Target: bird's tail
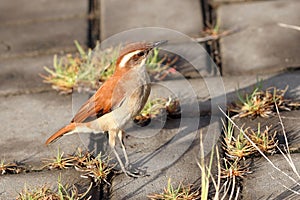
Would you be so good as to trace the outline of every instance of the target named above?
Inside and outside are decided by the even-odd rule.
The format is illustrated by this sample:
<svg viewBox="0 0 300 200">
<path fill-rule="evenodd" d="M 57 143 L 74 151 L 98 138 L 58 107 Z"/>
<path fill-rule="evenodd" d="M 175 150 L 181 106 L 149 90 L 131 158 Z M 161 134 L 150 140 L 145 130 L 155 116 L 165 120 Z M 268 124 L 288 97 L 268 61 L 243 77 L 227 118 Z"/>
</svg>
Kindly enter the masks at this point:
<svg viewBox="0 0 300 200">
<path fill-rule="evenodd" d="M 70 123 L 70 124 L 62 128 L 55 133 L 51 136 L 49 137 L 45 143 L 47 145 L 55 141 L 64 135 L 70 132 L 75 130 L 76 126 L 76 123 Z"/>
</svg>

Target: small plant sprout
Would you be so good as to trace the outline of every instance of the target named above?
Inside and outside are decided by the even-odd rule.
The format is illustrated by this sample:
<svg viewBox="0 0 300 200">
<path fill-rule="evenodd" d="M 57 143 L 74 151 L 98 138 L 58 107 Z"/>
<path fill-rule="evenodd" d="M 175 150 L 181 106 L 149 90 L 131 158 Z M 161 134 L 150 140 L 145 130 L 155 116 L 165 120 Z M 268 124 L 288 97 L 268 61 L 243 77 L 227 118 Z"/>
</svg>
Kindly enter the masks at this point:
<svg viewBox="0 0 300 200">
<path fill-rule="evenodd" d="M 93 154 L 87 151 L 82 151 L 82 149 L 80 148 L 78 148 L 76 154 L 75 152 L 74 160 L 75 164 L 74 166 L 76 169 L 83 168 L 87 167 L 88 163 L 89 163 L 94 159 L 96 158 L 92 155 Z"/>
<path fill-rule="evenodd" d="M 224 163 L 224 168 L 221 169 L 221 178 L 231 178 L 235 177 L 244 178 L 244 176 L 250 173 L 252 173 L 250 170 L 250 163 L 245 166 L 242 166 L 240 162 L 240 161 L 239 157 L 232 161 L 233 160 L 229 160 L 225 158 L 223 159 Z"/>
<path fill-rule="evenodd" d="M 87 197 L 87 195 L 90 190 L 92 186 L 93 185 L 90 185 L 86 192 L 82 194 L 78 194 L 78 189 L 73 185 L 72 187 L 64 186 L 61 182 L 61 176 L 58 177 L 57 186 L 57 191 L 54 191 L 45 185 L 41 187 L 38 187 L 34 189 L 28 189 L 27 185 L 25 185 L 23 191 L 19 193 L 18 197 L 15 199 L 20 200 L 76 200 L 85 199 L 89 199 L 92 197 Z"/>
<path fill-rule="evenodd" d="M 183 186 L 181 182 L 177 188 L 174 188 L 172 184 L 171 185 L 171 180 L 169 177 L 168 181 L 167 186 L 164 190 L 164 192 L 160 194 L 156 194 L 148 195 L 148 197 L 152 200 L 192 200 L 199 199 L 199 193 L 198 191 L 194 192 L 192 192 L 190 184 L 189 186 Z"/>
<path fill-rule="evenodd" d="M 200 162 L 198 162 L 198 165 L 201 171 L 201 199 L 208 199 L 209 192 L 210 188 L 210 179 L 212 179 L 216 188 L 219 188 L 217 187 L 216 186 L 216 184 L 212 176 L 212 167 L 214 151 L 213 150 L 212 148 L 211 155 L 208 166 L 205 162 L 204 151 L 203 142 L 202 144 L 203 139 L 202 132 L 200 134 Z M 216 191 L 217 195 L 219 191 L 217 189 Z M 218 155 L 218 150 L 217 153 Z"/>
<path fill-rule="evenodd" d="M 268 157 L 250 138 L 245 132 L 245 131 L 238 126 L 236 124 L 230 117 L 226 115 L 224 111 L 220 108 L 221 111 L 226 117 L 233 125 L 236 128 L 243 133 L 246 139 L 251 143 L 253 147 L 255 147 L 257 151 L 270 165 L 273 169 L 280 173 L 288 180 L 299 187 L 299 180 L 300 176 L 291 157 L 291 155 L 289 151 L 288 150 L 288 144 L 286 139 L 286 151 L 288 152 L 284 153 L 278 146 L 276 146 L 279 151 L 283 157 L 284 157 L 294 173 L 294 177 L 288 174 L 283 170 L 280 169 L 276 164 L 271 161 Z M 280 121 L 280 122 L 285 139 L 286 137 L 285 128 L 283 125 L 282 121 L 276 101 L 275 100 L 275 104 L 276 112 Z M 280 181 L 278 181 L 279 184 L 286 189 L 287 189 L 295 194 L 299 195 L 299 192 L 289 188 Z"/>
<path fill-rule="evenodd" d="M 273 134 L 270 134 L 270 130 L 271 126 L 266 126 L 265 130 L 262 132 L 261 133 L 260 123 L 258 123 L 257 131 L 252 131 L 254 130 L 249 128 L 245 130 L 245 132 L 254 143 L 259 147 L 261 151 L 265 153 L 272 154 L 275 152 L 276 147 L 278 143 L 278 141 L 276 138 L 276 131 L 273 132 Z"/>
<path fill-rule="evenodd" d="M 167 97 L 169 98 L 156 98 L 148 101 L 138 116 L 135 117 L 135 121 L 139 123 L 143 123 L 145 121 L 149 120 L 150 118 L 154 118 L 158 116 L 164 112 L 162 111 L 166 111 L 169 116 L 173 116 L 181 114 L 180 113 L 180 109 L 179 100 L 175 99 L 177 98 Z"/>
<path fill-rule="evenodd" d="M 47 168 L 51 170 L 52 169 L 64 169 L 69 168 L 73 166 L 74 166 L 74 157 L 70 156 L 68 157 L 64 157 L 64 153 L 62 152 L 61 154 L 60 149 L 58 147 L 57 154 L 54 158 L 50 159 L 45 159 L 44 163 L 45 162 L 46 163 L 43 167 L 43 168 Z"/>
<path fill-rule="evenodd" d="M 40 187 L 41 188 L 29 189 L 28 190 L 27 185 L 25 185 L 23 190 L 19 194 L 17 198 L 15 199 L 20 200 L 32 200 L 49 199 L 57 200 L 59 199 L 58 195 L 53 193 L 48 187 L 44 186 Z"/>
<path fill-rule="evenodd" d="M 274 153 L 278 142 L 276 138 L 276 131 L 273 132 L 273 134 L 270 134 L 270 130 L 271 126 L 266 126 L 265 130 L 261 132 L 260 124 L 258 124 L 257 131 L 255 131 L 249 127 L 245 129 L 241 128 L 239 129 L 243 130 L 236 136 L 236 139 L 233 135 L 233 126 L 231 122 L 232 121 L 228 121 L 227 129 L 224 123 L 223 124 L 224 136 L 224 140 L 223 147 L 226 152 L 226 156 L 233 158 L 244 158 L 257 153 L 257 149 L 246 139 L 243 133 L 244 132 L 252 141 L 254 143 L 259 147 L 262 152 L 271 154 Z"/>
<path fill-rule="evenodd" d="M 226 152 L 226 154 L 228 157 L 235 158 L 243 158 L 253 154 L 254 152 L 255 154 L 255 149 L 244 137 L 243 133 L 241 132 L 238 134 L 236 138 L 233 135 L 233 131 L 234 131 L 232 123 L 231 124 L 229 120 L 227 127 L 226 127 L 225 123 L 223 123 L 224 139 L 223 147 Z"/>
<path fill-rule="evenodd" d="M 288 88 L 288 86 L 283 90 L 272 87 L 266 89 L 265 91 L 261 90 L 261 85 L 257 85 L 250 94 L 245 94 L 244 98 L 239 92 L 238 94 L 239 102 L 233 108 L 229 108 L 229 112 L 230 111 L 234 113 L 238 113 L 232 118 L 238 117 L 242 118 L 243 117 L 251 117 L 253 118 L 258 116 L 263 117 L 268 117 L 275 114 L 275 102 L 279 109 L 289 111 L 293 108 L 299 106 L 300 104 L 284 98 L 284 96 Z"/>
<path fill-rule="evenodd" d="M 110 165 L 108 165 L 109 159 L 108 157 L 103 157 L 100 153 L 96 158 L 92 159 L 88 158 L 87 159 L 83 164 L 84 167 L 79 167 L 76 169 L 85 173 L 81 176 L 84 178 L 92 178 L 95 183 L 99 184 L 103 182 L 103 180 L 106 184 L 110 185 L 110 184 L 107 180 L 109 175 L 112 171 L 114 166 Z"/>
</svg>

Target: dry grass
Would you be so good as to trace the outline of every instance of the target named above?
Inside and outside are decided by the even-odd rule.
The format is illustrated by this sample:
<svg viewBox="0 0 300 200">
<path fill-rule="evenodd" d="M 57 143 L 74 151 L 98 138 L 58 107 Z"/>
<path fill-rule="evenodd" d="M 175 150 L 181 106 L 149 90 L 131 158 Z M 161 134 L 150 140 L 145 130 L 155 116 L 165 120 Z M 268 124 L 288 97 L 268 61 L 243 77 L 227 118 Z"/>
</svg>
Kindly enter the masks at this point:
<svg viewBox="0 0 300 200">
<path fill-rule="evenodd" d="M 54 158 L 50 159 L 46 159 L 44 162 L 46 163 L 43 168 L 47 168 L 51 170 L 54 169 L 64 169 L 72 167 L 79 171 L 83 172 L 85 173 L 81 176 L 84 178 L 91 178 L 96 184 L 100 184 L 103 181 L 108 184 L 109 184 L 107 179 L 109 174 L 111 174 L 114 166 L 109 164 L 109 158 L 100 154 L 95 158 L 91 153 L 87 151 L 82 151 L 79 147 L 77 151 L 74 155 L 72 155 L 64 156 L 64 152 L 62 154 L 58 148 L 57 154 Z"/>
<path fill-rule="evenodd" d="M 108 181 L 108 177 L 112 172 L 114 166 L 108 164 L 109 162 L 109 158 L 105 157 L 100 154 L 95 158 L 91 157 L 90 154 L 86 154 L 81 161 L 84 161 L 76 164 L 76 168 L 79 172 L 80 171 L 85 173 L 80 177 L 87 178 L 91 178 L 96 184 L 100 184 L 104 182 L 109 185 L 111 184 Z"/>
<path fill-rule="evenodd" d="M 181 183 L 176 187 L 175 187 L 171 184 L 171 180 L 169 177 L 168 181 L 166 189 L 165 187 L 163 193 L 157 194 L 148 195 L 148 197 L 152 200 L 192 200 L 199 199 L 199 193 L 198 191 L 194 191 L 194 193 L 191 189 L 191 185 L 185 186 Z"/>
<path fill-rule="evenodd" d="M 34 189 L 28 189 L 26 185 L 24 187 L 23 191 L 21 191 L 16 199 L 19 200 L 72 200 L 89 199 L 92 197 L 90 196 L 88 197 L 87 195 L 90 190 L 92 186 L 91 184 L 90 186 L 85 193 L 81 194 L 78 193 L 78 189 L 73 185 L 72 187 L 64 186 L 61 182 L 61 178 L 59 175 L 57 183 L 57 191 L 52 190 L 48 187 L 44 185 L 45 186 L 38 187 Z"/>
<path fill-rule="evenodd" d="M 242 127 L 238 128 L 240 129 L 239 133 L 235 138 L 234 133 L 234 127 L 231 121 L 228 120 L 227 127 L 223 121 L 224 138 L 223 147 L 226 153 L 229 158 L 238 158 L 240 159 L 248 157 L 252 155 L 256 155 L 258 152 L 256 148 L 253 145 L 246 137 L 250 138 L 253 143 L 264 153 L 272 154 L 275 152 L 278 142 L 276 138 L 276 130 L 271 134 L 270 126 L 266 126 L 262 132 L 261 129 L 260 124 L 258 124 L 257 130 L 253 130 L 253 129 L 249 127 L 245 129 Z"/>
<path fill-rule="evenodd" d="M 51 170 L 54 169 L 66 169 L 74 166 L 74 164 L 75 158 L 72 156 L 64 156 L 64 152 L 60 152 L 60 148 L 58 148 L 57 153 L 57 155 L 53 158 L 49 159 L 45 159 L 43 162 L 46 164 L 42 167 L 45 168 L 47 168 Z"/>
<path fill-rule="evenodd" d="M 225 179 L 230 178 L 236 177 L 241 178 L 243 178 L 248 174 L 252 173 L 250 169 L 250 163 L 249 163 L 244 166 L 243 167 L 240 161 L 242 161 L 238 158 L 237 158 L 234 160 L 229 160 L 225 158 L 223 158 L 224 164 L 223 163 L 224 168 L 221 169 L 221 178 Z"/>
<path fill-rule="evenodd" d="M 170 97 L 168 98 L 156 98 L 148 101 L 138 116 L 135 117 L 134 121 L 139 124 L 141 124 L 148 120 L 152 118 L 155 118 L 160 115 L 164 112 L 166 112 L 168 116 L 175 116 L 180 115 L 180 107 L 179 100 L 175 98 Z"/>
<path fill-rule="evenodd" d="M 300 103 L 294 102 L 284 97 L 287 90 L 288 90 L 288 86 L 284 89 L 278 89 L 274 87 L 267 88 L 265 91 L 261 89 L 261 85 L 257 84 L 253 90 L 250 94 L 246 94 L 243 96 L 238 92 L 239 101 L 229 108 L 229 111 L 236 114 L 232 118 L 241 117 L 239 118 L 246 117 L 250 117 L 254 118 L 258 116 L 267 118 L 276 113 L 275 104 L 278 106 L 279 110 L 284 110 L 289 111 L 294 108 L 300 106 Z"/>
<path fill-rule="evenodd" d="M 53 67 L 55 69 L 51 69 L 45 66 L 44 68 L 48 74 L 46 75 L 41 75 L 45 82 L 51 84 L 53 89 L 57 90 L 61 93 L 71 93 L 73 89 L 78 90 L 86 89 L 87 90 L 94 90 L 98 88 L 102 84 L 98 81 L 103 81 L 107 79 L 112 74 L 114 70 L 113 66 L 116 59 L 119 51 L 119 47 L 106 49 L 106 50 L 99 53 L 99 57 L 95 57 L 92 50 L 88 48 L 87 52 L 83 49 L 77 41 L 74 41 L 78 51 L 75 55 L 69 54 L 63 56 L 58 59 L 56 54 L 55 56 L 54 54 Z M 101 57 L 101 59 L 98 58 Z"/>
<path fill-rule="evenodd" d="M 101 51 L 99 44 L 94 50 L 88 49 L 86 52 L 76 40 L 75 43 L 78 52 L 74 55 L 70 54 L 63 56 L 58 59 L 57 55 L 54 55 L 53 66 L 53 70 L 45 66 L 44 68 L 48 75 L 41 74 L 40 76 L 44 79 L 44 82 L 51 84 L 52 88 L 62 93 L 70 93 L 74 90 L 83 91 L 81 90 L 90 91 L 97 90 L 105 80 L 106 80 L 114 73 L 116 61 L 120 50 L 120 46 L 109 48 Z M 173 73 L 174 69 L 170 67 L 176 62 L 177 58 L 171 59 L 166 55 L 162 58 L 159 57 L 159 50 L 155 48 L 153 55 L 148 59 L 146 64 L 149 74 L 156 80 L 163 80 L 168 74 Z"/>
<path fill-rule="evenodd" d="M 24 167 L 21 166 L 16 163 L 6 163 L 5 160 L 1 160 L 0 163 L 0 175 L 9 174 L 18 174 L 24 171 L 26 171 Z"/>
<path fill-rule="evenodd" d="M 285 140 L 285 151 L 281 150 L 276 144 L 275 146 L 277 149 L 285 159 L 290 166 L 292 171 L 294 174 L 293 176 L 289 175 L 285 171 L 281 170 L 279 166 L 278 167 L 276 163 L 274 163 L 268 158 L 266 153 L 270 152 L 267 148 L 263 148 L 258 144 L 262 144 L 260 143 L 256 144 L 251 138 L 243 129 L 236 125 L 232 119 L 222 110 L 221 111 L 232 125 L 234 127 L 241 132 L 244 136 L 251 144 L 262 157 L 269 163 L 271 167 L 279 173 L 280 173 L 288 180 L 293 184 L 299 186 L 300 186 L 299 182 L 300 178 L 299 172 L 298 171 L 292 159 L 291 155 L 289 151 L 289 146 L 286 135 L 285 128 L 282 121 L 279 110 L 279 105 L 278 107 L 276 99 L 274 96 L 274 101 L 275 111 L 279 119 L 282 130 Z M 288 187 L 283 183 L 280 181 L 278 181 L 278 185 L 279 184 L 284 188 L 292 192 L 297 195 L 300 195 L 300 193 Z M 273 138 L 272 134 L 271 133 L 271 138 Z"/>
</svg>

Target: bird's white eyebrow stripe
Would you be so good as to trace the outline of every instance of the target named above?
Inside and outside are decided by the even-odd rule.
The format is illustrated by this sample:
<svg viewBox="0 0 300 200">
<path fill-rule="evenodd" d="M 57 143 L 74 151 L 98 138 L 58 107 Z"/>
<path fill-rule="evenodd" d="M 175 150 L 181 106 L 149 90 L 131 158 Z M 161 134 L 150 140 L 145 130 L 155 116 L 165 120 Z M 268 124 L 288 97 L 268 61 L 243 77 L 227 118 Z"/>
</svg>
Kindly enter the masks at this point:
<svg viewBox="0 0 300 200">
<path fill-rule="evenodd" d="M 141 50 L 137 50 L 135 51 L 130 53 L 124 56 L 121 60 L 120 64 L 118 65 L 122 68 L 123 66 L 124 68 L 127 62 L 128 62 L 131 57 L 140 52 L 141 52 Z"/>
</svg>

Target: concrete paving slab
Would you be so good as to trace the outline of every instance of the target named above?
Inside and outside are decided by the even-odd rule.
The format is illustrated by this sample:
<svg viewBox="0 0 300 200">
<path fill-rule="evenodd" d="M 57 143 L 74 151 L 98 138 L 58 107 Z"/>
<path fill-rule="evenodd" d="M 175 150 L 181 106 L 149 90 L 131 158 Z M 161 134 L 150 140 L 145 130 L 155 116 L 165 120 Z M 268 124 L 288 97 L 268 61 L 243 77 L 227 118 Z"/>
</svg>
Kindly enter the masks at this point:
<svg viewBox="0 0 300 200">
<path fill-rule="evenodd" d="M 212 147 L 216 144 L 220 134 L 220 124 L 218 120 L 211 122 L 209 117 L 205 118 L 200 118 L 200 124 L 193 130 L 189 128 L 194 126 L 192 118 L 186 120 L 190 121 L 190 126 L 187 126 L 187 131 L 183 136 L 180 132 L 180 128 L 175 127 L 166 131 L 163 130 L 155 135 L 155 137 L 140 138 L 140 142 L 134 141 L 135 140 L 128 141 L 129 145 L 128 152 L 132 151 L 131 146 L 134 146 L 135 152 L 131 160 L 134 166 L 145 170 L 149 176 L 133 179 L 122 174 L 114 178 L 112 182 L 111 193 L 110 199 L 146 199 L 148 194 L 161 193 L 166 186 L 169 178 L 171 178 L 172 186 L 177 187 L 181 182 L 186 185 L 191 184 L 195 185 L 199 184 L 201 172 L 197 164 L 199 160 L 200 149 L 199 136 L 200 132 L 203 131 L 204 145 L 206 156 L 210 152 Z M 168 126 L 173 127 L 176 122 L 170 121 Z M 177 140 L 181 142 L 174 141 L 174 138 L 181 135 Z"/>
<path fill-rule="evenodd" d="M 228 105 L 238 99 L 237 90 L 251 92 L 260 79 L 263 89 L 270 87 L 276 87 L 283 90 L 286 86 L 290 86 L 286 94 L 286 98 L 290 98 L 296 100 L 300 100 L 300 82 L 299 75 L 300 77 L 300 72 L 296 71 L 292 73 L 288 73 L 268 75 L 255 76 L 255 75 L 234 76 L 216 77 L 208 77 L 201 79 L 178 80 L 164 81 L 154 84 L 152 94 L 159 96 L 166 97 L 173 93 L 182 99 L 183 101 L 191 97 L 191 92 L 195 94 L 200 106 L 200 115 L 206 115 L 212 111 L 211 109 L 217 107 L 214 105 L 228 104 Z M 197 115 L 195 111 L 191 110 L 190 112 L 190 116 L 195 116 Z M 215 111 L 215 113 L 218 113 L 218 107 Z M 164 90 L 160 89 L 164 87 Z M 226 94 L 226 97 L 223 96 Z"/>
<path fill-rule="evenodd" d="M 70 96 L 61 96 L 54 92 L 47 93 L 31 94 L 14 96 L 2 97 L 0 103 L 2 124 L 1 125 L 2 131 L 0 144 L 1 148 L 0 152 L 1 158 L 9 162 L 14 160 L 26 163 L 35 163 L 39 165 L 43 159 L 55 156 L 57 151 L 58 145 L 66 154 L 75 152 L 77 147 L 82 143 L 79 137 L 75 135 L 68 137 L 68 139 L 64 141 L 63 145 L 58 142 L 48 147 L 44 145 L 45 140 L 52 134 L 68 122 L 72 116 L 72 100 Z"/>
<path fill-rule="evenodd" d="M 86 191 L 90 183 L 89 179 L 80 178 L 81 173 L 73 169 L 69 169 L 67 170 L 57 170 L 37 172 L 23 174 L 11 175 L 5 175 L 1 176 L 0 183 L 0 199 L 15 199 L 23 191 L 25 186 L 29 190 L 34 190 L 41 187 L 46 186 L 52 190 L 57 192 L 57 182 L 61 176 L 61 182 L 64 186 L 68 185 L 68 188 L 74 184 L 78 186 L 80 194 Z"/>
<path fill-rule="evenodd" d="M 6 25 L 11 24 L 9 25 L 24 23 L 32 23 L 37 21 L 61 19 L 73 17 L 72 18 L 84 17 L 87 13 L 88 1 L 76 0 L 66 0 L 62 1 L 58 0 L 42 0 L 44 1 L 36 0 L 29 1 L 23 0 L 18 0 L 16 1 L 1 1 L 0 5 L 0 12 L 1 24 L 0 26 L 6 24 Z"/>
<path fill-rule="evenodd" d="M 273 167 L 263 158 L 255 161 L 253 168 L 254 172 L 246 177 L 243 181 L 243 186 L 242 195 L 244 200 L 257 199 L 265 200 L 268 199 L 289 199 L 294 200 L 299 199 L 299 194 L 298 195 L 288 190 L 291 189 L 299 193 L 300 192 L 299 182 L 299 178 L 292 170 L 288 163 L 282 155 L 273 155 L 268 158 L 282 171 L 280 172 Z M 300 154 L 293 154 L 291 156 L 297 170 L 299 171 L 300 167 Z M 289 178 L 285 175 L 282 172 L 287 173 L 286 174 L 296 180 L 296 182 L 294 182 Z"/>
<path fill-rule="evenodd" d="M 113 0 L 114 1 L 101 0 L 101 40 L 103 40 L 112 35 L 132 28 L 149 27 L 163 27 L 173 29 L 189 35 L 198 35 L 203 26 L 201 12 L 200 1 L 192 0 L 183 1 L 177 0 L 155 0 L 150 3 L 136 0 L 127 0 L 123 1 Z"/>
<path fill-rule="evenodd" d="M 49 84 L 45 84 L 39 74 L 47 74 L 43 68 L 45 66 L 52 67 L 53 63 L 53 55 L 42 55 L 37 57 L 28 57 L 17 59 L 10 59 L 4 60 L 0 62 L 0 96 L 15 94 L 20 94 L 28 92 L 34 93 L 35 90 L 40 91 L 44 88 L 46 91 L 51 89 L 51 86 Z"/>
<path fill-rule="evenodd" d="M 285 1 L 262 1 L 223 5 L 218 8 L 217 13 L 222 30 L 226 30 L 234 28 L 238 26 L 242 27 L 240 31 L 234 34 L 228 36 L 221 39 L 222 66 L 224 75 L 245 74 L 258 74 L 282 71 L 288 68 L 300 66 L 300 60 L 299 56 L 300 48 L 296 41 L 299 41 L 299 31 L 280 27 L 277 23 L 283 23 L 293 25 L 298 25 L 300 15 L 298 11 L 300 7 L 300 1 L 296 0 L 287 0 Z"/>
<path fill-rule="evenodd" d="M 243 188 L 241 195 L 244 199 L 299 199 L 299 196 L 288 190 L 288 188 L 298 192 L 300 191 L 300 187 L 289 178 L 269 164 L 267 160 L 262 157 L 260 158 L 254 158 L 251 163 L 252 163 L 251 168 L 252 174 L 246 176 L 242 181 Z M 284 111 L 280 112 L 284 127 L 284 130 L 288 139 L 289 149 L 292 154 L 291 156 L 297 170 L 300 170 L 300 139 L 299 135 L 300 131 L 299 121 L 300 117 L 300 110 L 293 110 L 291 111 Z M 277 133 L 277 138 L 279 141 L 279 147 L 284 150 L 285 142 L 282 126 L 280 125 L 280 121 L 277 115 L 266 118 L 261 118 L 259 117 L 254 119 L 244 118 L 235 120 L 239 127 L 244 126 L 244 128 L 250 127 L 254 130 L 257 130 L 258 125 L 260 122 L 260 130 L 264 131 L 266 126 L 270 127 L 270 134 Z M 299 178 L 292 170 L 288 163 L 281 154 L 277 151 L 278 154 L 267 156 L 274 164 L 278 168 L 293 178 L 298 182 Z"/>
<path fill-rule="evenodd" d="M 1 38 L 0 59 L 15 57 L 30 56 L 35 56 L 49 53 L 53 54 L 58 52 L 75 50 L 76 48 L 74 45 L 74 40 L 78 40 L 81 44 L 85 44 L 86 38 L 87 23 L 85 19 L 66 19 L 68 20 L 56 21 L 50 21 L 38 23 L 30 24 L 25 24 L 17 26 L 1 26 L 0 37 Z"/>
</svg>

